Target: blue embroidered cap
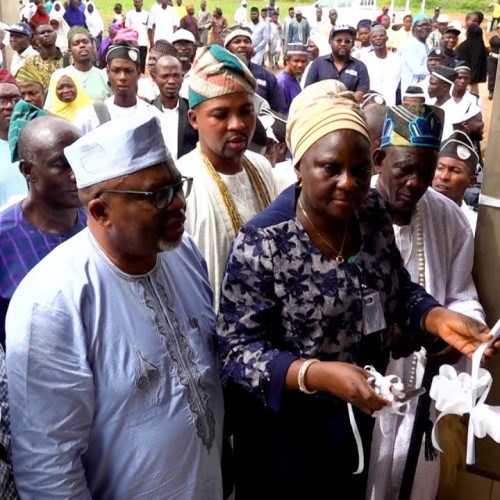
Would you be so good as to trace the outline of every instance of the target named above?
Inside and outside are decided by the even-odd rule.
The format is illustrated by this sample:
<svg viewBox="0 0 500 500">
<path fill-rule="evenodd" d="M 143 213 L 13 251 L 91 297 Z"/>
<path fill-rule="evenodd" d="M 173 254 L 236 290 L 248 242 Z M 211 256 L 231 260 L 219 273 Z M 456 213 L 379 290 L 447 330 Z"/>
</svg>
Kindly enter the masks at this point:
<svg viewBox="0 0 500 500">
<path fill-rule="evenodd" d="M 382 135 L 381 148 L 385 148 L 391 146 L 398 146 L 432 148 L 439 152 L 440 147 L 444 118 L 444 114 L 443 110 L 437 107 L 424 104 L 418 105 L 403 105 L 393 106 L 388 108 L 383 128 Z"/>
</svg>

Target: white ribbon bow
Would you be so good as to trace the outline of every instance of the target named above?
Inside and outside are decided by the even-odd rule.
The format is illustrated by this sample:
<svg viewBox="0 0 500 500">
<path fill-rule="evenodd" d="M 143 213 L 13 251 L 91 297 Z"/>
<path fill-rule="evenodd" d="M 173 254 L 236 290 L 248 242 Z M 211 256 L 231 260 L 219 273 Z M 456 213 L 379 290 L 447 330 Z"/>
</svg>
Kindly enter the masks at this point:
<svg viewBox="0 0 500 500">
<path fill-rule="evenodd" d="M 441 412 L 434 425 L 432 433 L 432 445 L 441 452 L 443 452 L 439 445 L 437 437 L 437 424 L 445 415 L 452 414 L 461 416 L 467 413 L 470 415 L 468 429 L 466 463 L 470 465 L 475 463 L 475 437 L 482 438 L 488 435 L 498 443 L 500 443 L 500 408 L 485 404 L 492 382 L 491 374 L 486 370 L 480 367 L 480 362 L 485 350 L 500 336 L 500 319 L 490 332 L 493 338 L 481 346 L 473 353 L 471 374 L 463 372 L 457 374 L 455 368 L 449 365 L 443 365 L 433 380 L 430 391 L 430 397 L 435 400 L 435 408 Z"/>
<path fill-rule="evenodd" d="M 374 392 L 392 403 L 371 414 L 374 417 L 383 417 L 384 415 L 393 414 L 403 415 L 406 411 L 408 407 L 408 402 L 401 402 L 396 399 L 404 396 L 404 385 L 399 377 L 395 375 L 383 375 L 376 370 L 373 366 L 368 365 L 363 368 L 372 375 L 367 380 L 369 385 L 373 388 Z M 357 425 L 351 403 L 348 403 L 348 413 L 350 422 L 357 448 L 358 454 L 358 467 L 354 474 L 359 474 L 363 472 L 364 468 L 364 452 L 361 437 Z"/>
</svg>

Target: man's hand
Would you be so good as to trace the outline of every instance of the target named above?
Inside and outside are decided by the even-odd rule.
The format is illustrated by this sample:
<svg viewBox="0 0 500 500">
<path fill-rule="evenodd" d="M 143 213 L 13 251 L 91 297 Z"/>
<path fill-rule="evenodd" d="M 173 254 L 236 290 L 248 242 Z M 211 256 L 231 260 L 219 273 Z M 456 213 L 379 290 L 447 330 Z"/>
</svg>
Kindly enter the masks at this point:
<svg viewBox="0 0 500 500">
<path fill-rule="evenodd" d="M 442 338 L 443 340 L 466 356 L 470 357 L 481 344 L 491 339 L 490 330 L 487 326 L 483 325 L 472 319 L 462 314 L 447 309 L 443 307 L 437 307 L 430 310 L 425 319 L 425 330 Z M 500 347 L 500 340 L 498 340 L 485 353 L 486 358 L 493 356 Z"/>
</svg>

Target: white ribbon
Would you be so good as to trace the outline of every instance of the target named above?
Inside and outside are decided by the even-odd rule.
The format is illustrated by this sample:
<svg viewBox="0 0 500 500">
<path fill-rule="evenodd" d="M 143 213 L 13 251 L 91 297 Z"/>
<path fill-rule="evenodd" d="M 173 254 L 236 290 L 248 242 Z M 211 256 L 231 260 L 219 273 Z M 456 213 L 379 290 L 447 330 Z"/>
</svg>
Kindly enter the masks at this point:
<svg viewBox="0 0 500 500">
<path fill-rule="evenodd" d="M 437 437 L 437 426 L 440 419 L 449 414 L 462 415 L 469 413 L 469 421 L 467 439 L 467 447 L 466 464 L 470 465 L 475 463 L 475 437 L 482 438 L 488 435 L 498 443 L 500 443 L 500 408 L 485 404 L 492 382 L 491 374 L 480 366 L 481 359 L 485 351 L 500 335 L 500 319 L 490 332 L 493 338 L 480 346 L 473 355 L 471 374 L 463 372 L 457 374 L 455 368 L 449 365 L 443 365 L 433 380 L 430 391 L 430 397 L 435 400 L 436 409 L 441 412 L 434 425 L 432 433 L 432 445 L 441 452 L 443 452 L 439 445 Z"/>
<path fill-rule="evenodd" d="M 368 384 L 373 388 L 374 392 L 391 403 L 372 414 L 373 417 L 384 417 L 385 415 L 394 414 L 403 415 L 409 406 L 407 402 L 399 402 L 397 398 L 404 396 L 404 385 L 399 377 L 394 375 L 388 375 L 384 376 L 380 373 L 371 365 L 368 365 L 363 368 L 372 375 L 367 380 Z M 354 414 L 352 404 L 347 403 L 349 418 L 358 453 L 358 466 L 356 470 L 353 474 L 359 474 L 363 472 L 364 468 L 364 452 L 361 438 Z"/>
</svg>

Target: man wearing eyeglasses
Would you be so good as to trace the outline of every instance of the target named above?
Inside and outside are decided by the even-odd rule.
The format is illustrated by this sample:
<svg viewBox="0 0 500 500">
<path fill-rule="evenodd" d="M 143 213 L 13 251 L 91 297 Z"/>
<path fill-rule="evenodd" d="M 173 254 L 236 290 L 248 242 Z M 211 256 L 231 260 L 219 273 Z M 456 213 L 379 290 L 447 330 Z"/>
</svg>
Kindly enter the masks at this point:
<svg viewBox="0 0 500 500">
<path fill-rule="evenodd" d="M 18 84 L 13 76 L 5 69 L 0 69 L 0 207 L 23 197 L 27 192 L 27 186 L 25 181 L 18 168 L 18 162 L 12 162 L 7 139 L 11 117 L 15 104 L 22 98 Z"/>
<path fill-rule="evenodd" d="M 221 457 L 223 405 L 213 342 L 215 321 L 206 265 L 191 238 L 183 234 L 184 214 L 192 180 L 181 176 L 163 142 L 159 120 L 147 113 L 139 113 L 124 120 L 107 122 L 63 150 L 74 173 L 80 197 L 87 210 L 89 227 L 53 251 L 26 277 L 13 296 L 7 316 L 7 364 L 13 440 L 12 453 L 17 485 L 22 498 L 222 498 Z"/>
</svg>

